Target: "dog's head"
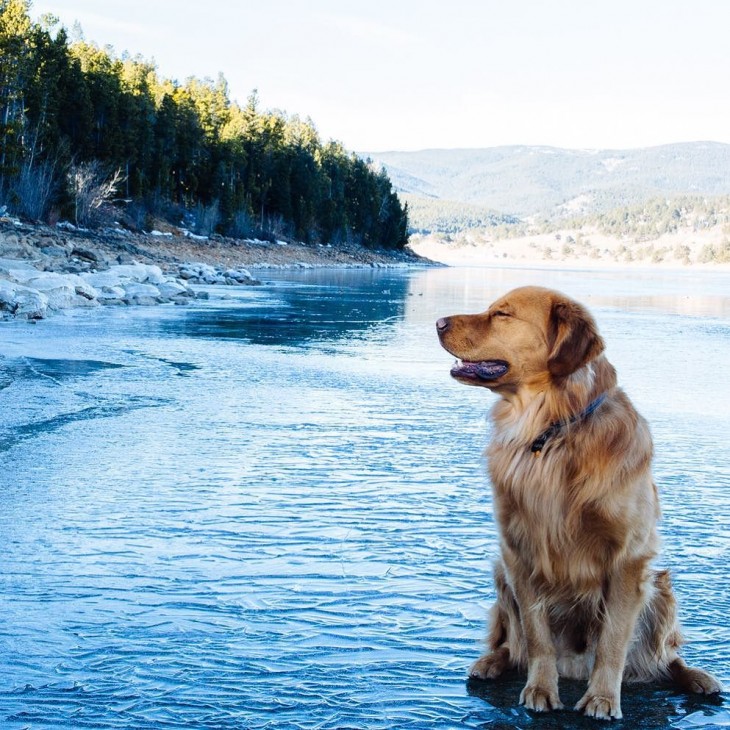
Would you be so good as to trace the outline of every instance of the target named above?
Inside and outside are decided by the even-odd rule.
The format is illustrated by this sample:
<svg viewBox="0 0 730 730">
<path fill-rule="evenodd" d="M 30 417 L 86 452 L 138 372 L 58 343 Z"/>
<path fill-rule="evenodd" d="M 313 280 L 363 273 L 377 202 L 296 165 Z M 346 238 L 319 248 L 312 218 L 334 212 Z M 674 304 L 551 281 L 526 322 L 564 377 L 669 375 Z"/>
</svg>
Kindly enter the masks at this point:
<svg viewBox="0 0 730 730">
<path fill-rule="evenodd" d="M 523 287 L 514 290 L 499 299 L 481 314 L 448 316 L 437 320 L 436 327 L 442 346 L 460 360 L 451 370 L 451 375 L 462 383 L 482 386 L 499 391 L 516 391 L 525 386 L 544 386 L 552 382 L 559 383 L 602 353 L 605 344 L 598 333 L 594 319 L 582 305 L 558 292 L 539 287 Z"/>
</svg>

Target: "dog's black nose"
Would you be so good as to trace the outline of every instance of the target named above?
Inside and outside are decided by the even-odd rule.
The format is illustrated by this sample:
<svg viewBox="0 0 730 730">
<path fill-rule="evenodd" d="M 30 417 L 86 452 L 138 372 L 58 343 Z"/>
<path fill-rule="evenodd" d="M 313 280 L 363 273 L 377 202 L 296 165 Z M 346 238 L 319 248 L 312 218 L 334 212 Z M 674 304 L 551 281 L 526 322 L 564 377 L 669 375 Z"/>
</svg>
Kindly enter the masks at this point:
<svg viewBox="0 0 730 730">
<path fill-rule="evenodd" d="M 448 330 L 450 326 L 450 322 L 449 318 L 439 318 L 436 323 L 436 326 L 438 333 L 443 334 Z"/>
</svg>

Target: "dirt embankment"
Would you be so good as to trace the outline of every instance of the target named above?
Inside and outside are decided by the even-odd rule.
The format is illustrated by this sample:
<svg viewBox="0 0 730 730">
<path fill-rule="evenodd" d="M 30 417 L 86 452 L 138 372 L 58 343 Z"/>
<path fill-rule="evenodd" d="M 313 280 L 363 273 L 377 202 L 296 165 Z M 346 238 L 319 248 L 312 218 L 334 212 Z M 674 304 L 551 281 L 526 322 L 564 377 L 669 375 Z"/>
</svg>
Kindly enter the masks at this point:
<svg viewBox="0 0 730 730">
<path fill-rule="evenodd" d="M 249 240 L 230 239 L 217 236 L 210 238 L 195 237 L 181 232 L 155 232 L 151 234 L 135 234 L 121 229 L 83 230 L 70 227 L 52 227 L 26 224 L 8 219 L 0 219 L 0 258 L 28 260 L 41 270 L 78 273 L 115 264 L 138 262 L 158 265 L 164 270 L 176 270 L 181 263 L 200 262 L 220 268 L 242 267 L 257 268 L 276 268 L 330 266 L 383 266 L 430 263 L 408 251 L 373 250 L 354 245 L 332 246 Z"/>
</svg>

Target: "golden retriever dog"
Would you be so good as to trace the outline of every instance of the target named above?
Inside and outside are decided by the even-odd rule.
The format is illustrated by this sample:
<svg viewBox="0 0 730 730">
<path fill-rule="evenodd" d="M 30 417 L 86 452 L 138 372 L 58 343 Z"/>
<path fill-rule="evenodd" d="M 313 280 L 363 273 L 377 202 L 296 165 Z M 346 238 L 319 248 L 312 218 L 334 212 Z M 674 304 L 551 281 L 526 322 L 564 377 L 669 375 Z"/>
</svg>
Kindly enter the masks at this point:
<svg viewBox="0 0 730 730">
<path fill-rule="evenodd" d="M 486 451 L 500 536 L 501 559 L 495 567 L 497 599 L 490 613 L 488 652 L 471 667 L 471 677 L 492 680 L 513 666 L 528 673 L 519 703 L 537 712 L 560 708 L 558 676 L 588 681 L 587 690 L 575 708 L 597 719 L 621 718 L 621 682 L 671 681 L 684 691 L 711 694 L 722 690 L 717 680 L 703 670 L 689 667 L 677 653 L 682 641 L 669 574 L 649 566 L 658 549 L 656 526 L 659 510 L 657 490 L 651 475 L 652 443 L 649 427 L 617 384 L 616 371 L 603 354 L 604 344 L 592 316 L 583 306 L 560 293 L 539 287 L 522 287 L 507 293 L 482 314 L 443 317 L 436 324 L 442 346 L 458 359 L 450 374 L 461 383 L 485 387 L 500 396 L 492 411 L 493 437 Z"/>
</svg>

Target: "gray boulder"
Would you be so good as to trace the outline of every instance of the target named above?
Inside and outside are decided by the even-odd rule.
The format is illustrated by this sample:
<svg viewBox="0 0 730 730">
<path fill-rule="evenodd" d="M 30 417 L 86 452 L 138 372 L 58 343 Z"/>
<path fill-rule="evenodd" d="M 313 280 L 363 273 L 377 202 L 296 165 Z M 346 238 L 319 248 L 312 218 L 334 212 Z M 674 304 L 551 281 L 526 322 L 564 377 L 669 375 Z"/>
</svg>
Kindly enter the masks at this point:
<svg viewBox="0 0 730 730">
<path fill-rule="evenodd" d="M 172 280 L 174 281 L 167 281 L 160 284 L 157 287 L 161 296 L 169 299 L 173 299 L 177 297 L 194 297 L 194 292 L 189 287 L 180 282 Z"/>
<path fill-rule="evenodd" d="M 189 281 L 190 283 L 214 285 L 239 285 L 243 284 L 247 285 L 260 284 L 260 282 L 251 275 L 249 271 L 243 268 L 230 268 L 223 271 L 218 269 L 211 265 L 200 262 L 183 263 L 180 267 L 179 274 L 180 278 Z"/>
<path fill-rule="evenodd" d="M 98 272 L 93 272 L 82 274 L 84 280 L 94 287 L 114 286 L 128 282 L 158 284 L 167 280 L 159 266 L 137 263 L 133 264 L 121 264 L 115 265 L 104 271 Z"/>
<path fill-rule="evenodd" d="M 43 293 L 36 290 L 4 279 L 0 279 L 0 311 L 14 317 L 32 320 L 43 319 L 47 314 L 49 306 L 48 297 Z"/>
<path fill-rule="evenodd" d="M 110 304 L 121 304 L 124 302 L 125 292 L 124 288 L 120 286 L 102 286 L 97 292 L 97 299 L 100 303 L 105 305 Z"/>
<path fill-rule="evenodd" d="M 136 300 L 140 301 L 143 300 L 155 303 L 160 297 L 160 292 L 157 286 L 152 284 L 148 284 L 133 282 L 123 283 L 124 293 L 124 298 L 129 301 Z"/>
<path fill-rule="evenodd" d="M 72 274 L 43 273 L 26 279 L 25 284 L 29 287 L 45 294 L 48 299 L 48 306 L 55 310 L 85 306 L 97 306 L 96 298 L 97 294 L 96 290 L 85 282 L 79 276 Z"/>
</svg>

